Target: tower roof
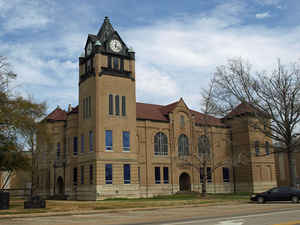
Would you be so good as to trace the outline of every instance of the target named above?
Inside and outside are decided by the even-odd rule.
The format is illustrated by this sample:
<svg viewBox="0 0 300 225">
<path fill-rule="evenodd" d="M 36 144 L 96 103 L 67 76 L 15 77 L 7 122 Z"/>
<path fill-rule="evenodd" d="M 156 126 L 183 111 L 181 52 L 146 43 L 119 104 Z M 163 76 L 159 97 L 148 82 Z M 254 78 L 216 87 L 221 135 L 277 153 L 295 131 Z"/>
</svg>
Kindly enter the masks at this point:
<svg viewBox="0 0 300 225">
<path fill-rule="evenodd" d="M 256 108 L 252 105 L 249 103 L 243 102 L 237 106 L 229 113 L 223 118 L 225 119 L 229 119 L 234 117 L 237 116 L 253 114 L 259 114 L 259 115 L 264 117 L 268 117 L 268 115 L 264 112 L 263 112 Z"/>
<path fill-rule="evenodd" d="M 106 17 L 105 16 L 104 21 L 101 27 L 98 32 L 97 37 L 99 39 L 101 43 L 105 42 L 115 31 L 112 26 L 108 17 Z"/>
<path fill-rule="evenodd" d="M 65 121 L 67 118 L 67 112 L 58 107 L 50 113 L 45 119 L 49 121 Z"/>
</svg>

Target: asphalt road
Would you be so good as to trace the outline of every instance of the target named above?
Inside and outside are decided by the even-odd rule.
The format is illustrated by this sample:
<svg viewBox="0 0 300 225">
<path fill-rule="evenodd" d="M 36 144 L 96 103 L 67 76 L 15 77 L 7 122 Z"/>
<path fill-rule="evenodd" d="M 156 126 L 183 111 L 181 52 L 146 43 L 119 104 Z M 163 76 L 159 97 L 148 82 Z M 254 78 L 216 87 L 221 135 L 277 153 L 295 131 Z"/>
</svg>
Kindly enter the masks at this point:
<svg viewBox="0 0 300 225">
<path fill-rule="evenodd" d="M 92 214 L 76 215 L 54 216 L 40 217 L 36 214 L 33 218 L 28 215 L 24 218 L 16 218 L 4 219 L 0 217 L 0 224 L 3 225 L 87 225 L 105 225 L 103 224 L 112 225 L 133 225 L 137 224 L 142 225 L 212 225 L 273 225 L 293 225 L 300 224 L 300 204 L 280 203 L 272 203 L 268 204 L 249 204 L 227 205 L 205 206 L 196 207 L 151 209 L 139 210 L 122 210 L 117 212 L 101 211 Z"/>
</svg>

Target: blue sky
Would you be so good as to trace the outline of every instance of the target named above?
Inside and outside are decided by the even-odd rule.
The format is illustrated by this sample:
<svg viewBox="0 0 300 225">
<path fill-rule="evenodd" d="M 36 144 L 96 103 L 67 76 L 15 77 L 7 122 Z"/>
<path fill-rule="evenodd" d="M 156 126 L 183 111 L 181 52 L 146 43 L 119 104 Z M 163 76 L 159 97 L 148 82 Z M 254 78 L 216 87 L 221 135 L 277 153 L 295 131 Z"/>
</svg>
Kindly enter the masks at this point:
<svg viewBox="0 0 300 225">
<path fill-rule="evenodd" d="M 83 51 L 88 33 L 97 34 L 105 16 L 109 17 L 112 24 L 128 46 L 132 46 L 136 53 L 136 75 L 137 101 L 158 104 L 167 104 L 177 100 L 182 96 L 190 108 L 200 109 L 200 89 L 206 87 L 215 70 L 216 66 L 225 64 L 227 60 L 233 57 L 242 57 L 250 62 L 253 66 L 253 71 L 271 70 L 275 65 L 279 57 L 284 64 L 300 60 L 300 5 L 298 0 L 248 0 L 242 1 L 228 0 L 193 0 L 189 1 L 165 0 L 158 1 L 128 0 L 124 1 L 118 0 L 88 0 L 84 1 L 74 0 L 54 1 L 56 0 L 0 0 L 0 54 L 7 57 L 18 77 L 14 85 L 15 89 L 19 94 L 32 97 L 38 101 L 46 101 L 50 110 L 59 105 L 66 109 L 68 104 L 78 105 L 78 57 Z"/>
</svg>

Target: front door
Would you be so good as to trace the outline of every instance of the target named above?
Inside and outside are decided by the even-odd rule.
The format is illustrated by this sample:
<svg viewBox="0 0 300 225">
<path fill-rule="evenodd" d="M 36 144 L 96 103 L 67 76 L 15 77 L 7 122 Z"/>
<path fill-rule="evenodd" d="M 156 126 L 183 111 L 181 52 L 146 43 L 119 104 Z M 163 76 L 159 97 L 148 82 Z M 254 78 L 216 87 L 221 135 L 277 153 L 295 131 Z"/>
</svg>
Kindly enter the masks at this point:
<svg viewBox="0 0 300 225">
<path fill-rule="evenodd" d="M 63 180 L 61 176 L 59 176 L 57 180 L 57 188 L 58 186 L 57 190 L 57 194 L 60 195 L 64 195 L 64 184 Z"/>
<path fill-rule="evenodd" d="M 190 176 L 186 173 L 182 173 L 179 178 L 180 191 L 191 191 L 191 187 Z"/>
</svg>

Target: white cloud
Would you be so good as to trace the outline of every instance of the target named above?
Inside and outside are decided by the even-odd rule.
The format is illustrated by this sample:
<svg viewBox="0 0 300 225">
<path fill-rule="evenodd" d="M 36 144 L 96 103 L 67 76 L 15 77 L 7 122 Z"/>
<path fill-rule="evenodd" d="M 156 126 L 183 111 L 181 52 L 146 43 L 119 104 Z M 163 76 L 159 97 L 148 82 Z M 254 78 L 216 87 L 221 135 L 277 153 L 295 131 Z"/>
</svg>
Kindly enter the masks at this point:
<svg viewBox="0 0 300 225">
<path fill-rule="evenodd" d="M 281 0 L 256 0 L 257 2 L 263 5 L 275 5 L 275 6 L 279 4 L 279 3 L 283 1 Z"/>
<path fill-rule="evenodd" d="M 0 0 L 0 7 L 1 11 L 0 14 L 0 18 L 2 18 L 2 22 L 0 24 L 3 28 L 4 31 L 8 32 L 12 32 L 15 30 L 29 28 L 33 29 L 38 28 L 45 27 L 48 23 L 52 22 L 50 16 L 52 10 L 53 4 L 49 1 L 44 1 L 42 2 L 30 0 L 26 1 L 18 0 L 9 0 L 11 1 Z"/>
<path fill-rule="evenodd" d="M 159 93 L 160 96 L 165 97 L 169 97 L 169 98 L 177 94 L 178 92 L 178 88 L 176 84 L 176 81 L 172 79 L 170 75 L 166 74 L 165 72 L 158 69 L 153 66 L 145 65 L 138 62 L 136 64 L 136 70 L 138 71 L 138 75 L 136 76 L 136 80 L 137 90 L 144 92 L 146 94 L 150 95 L 154 93 Z"/>
<path fill-rule="evenodd" d="M 254 66 L 254 70 L 271 69 L 279 56 L 286 63 L 300 59 L 300 47 L 298 39 L 300 32 L 300 27 L 283 28 L 277 27 L 269 27 L 245 24 L 243 17 L 247 12 L 247 7 L 239 1 L 228 3 L 218 5 L 211 11 L 199 14 L 158 20 L 147 26 L 139 27 L 126 27 L 119 33 L 129 45 L 134 47 L 136 54 L 136 77 L 137 99 L 156 104 L 167 104 L 182 97 L 191 108 L 199 109 L 200 99 L 200 89 L 206 86 L 217 66 L 225 63 L 228 58 L 240 56 L 250 61 Z M 23 90 L 37 96 L 42 100 L 48 100 L 50 106 L 62 105 L 66 107 L 68 103 L 76 104 L 78 87 L 78 57 L 83 50 L 88 33 L 96 33 L 100 23 L 96 27 L 87 26 L 84 21 L 72 18 L 78 18 L 73 15 L 67 20 L 62 22 L 62 17 L 54 21 L 51 7 L 44 13 L 45 7 L 36 7 L 32 1 L 25 2 L 24 8 L 18 9 L 12 8 L 21 0 L 12 0 L 7 4 L 3 4 L 5 0 L 0 0 L 0 21 L 2 16 L 6 16 L 2 23 L 8 31 L 13 32 L 19 29 L 26 29 L 27 36 L 32 29 L 46 27 L 55 23 L 55 29 L 51 29 L 48 37 L 35 38 L 25 41 L 13 41 L 7 42 L 0 39 L 0 55 L 6 55 L 16 71 L 19 75 L 18 84 L 23 86 Z M 17 20 L 25 14 L 26 7 L 32 18 L 28 22 Z M 84 18 L 91 10 L 80 10 L 80 18 Z M 88 15 L 95 20 L 96 15 Z M 14 17 L 18 11 L 20 16 Z M 271 4 L 270 0 L 263 3 Z M 39 16 L 44 19 L 39 22 Z"/>
<path fill-rule="evenodd" d="M 265 12 L 263 13 L 258 13 L 255 15 L 257 19 L 262 19 L 267 18 L 272 16 L 268 13 L 270 12 Z"/>
<path fill-rule="evenodd" d="M 125 33 L 126 38 L 134 48 L 136 52 L 136 62 L 144 64 L 143 69 L 137 67 L 136 71 L 137 81 L 141 75 L 143 79 L 149 79 L 153 65 L 157 68 L 155 77 L 165 77 L 168 73 L 168 80 L 172 80 L 172 85 L 177 87 L 176 93 L 170 92 L 165 96 L 151 85 L 147 85 L 147 80 L 142 81 L 146 84 L 141 88 L 138 86 L 142 84 L 137 83 L 137 97 L 151 94 L 153 99 L 163 102 L 168 102 L 167 97 L 174 95 L 178 98 L 182 95 L 190 107 L 199 108 L 199 103 L 198 98 L 201 88 L 205 87 L 215 70 L 216 66 L 226 63 L 226 60 L 233 57 L 242 57 L 248 60 L 253 64 L 254 70 L 265 70 L 272 69 L 276 63 L 277 58 L 281 58 L 286 63 L 297 60 L 300 56 L 300 47 L 297 36 L 300 35 L 299 28 L 290 28 L 286 30 L 280 27 L 270 28 L 264 26 L 252 25 L 240 25 L 230 18 L 227 20 L 220 19 L 213 16 L 201 16 L 194 16 L 188 20 L 164 20 L 143 28 L 128 29 Z M 159 87 L 163 86 L 158 83 Z"/>
</svg>

